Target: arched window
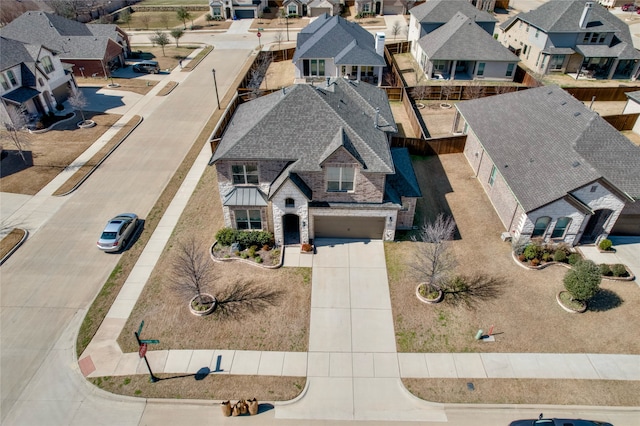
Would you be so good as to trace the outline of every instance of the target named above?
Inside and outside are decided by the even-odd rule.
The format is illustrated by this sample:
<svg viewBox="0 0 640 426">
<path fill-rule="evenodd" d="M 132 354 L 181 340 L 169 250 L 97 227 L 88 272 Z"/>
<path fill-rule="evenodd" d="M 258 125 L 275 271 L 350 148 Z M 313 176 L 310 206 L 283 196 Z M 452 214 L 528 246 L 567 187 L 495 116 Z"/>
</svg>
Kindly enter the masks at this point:
<svg viewBox="0 0 640 426">
<path fill-rule="evenodd" d="M 543 216 L 543 217 L 538 218 L 535 223 L 534 229 L 531 235 L 532 238 L 536 237 L 540 237 L 544 236 L 551 220 L 551 218 L 547 216 Z"/>
<path fill-rule="evenodd" d="M 572 219 L 569 217 L 562 217 L 557 220 L 557 221 L 552 233 L 551 237 L 554 238 L 563 238 L 570 224 Z"/>
<path fill-rule="evenodd" d="M 285 201 L 285 207 L 287 208 L 291 208 L 295 207 L 295 200 L 292 198 L 286 198 Z"/>
</svg>

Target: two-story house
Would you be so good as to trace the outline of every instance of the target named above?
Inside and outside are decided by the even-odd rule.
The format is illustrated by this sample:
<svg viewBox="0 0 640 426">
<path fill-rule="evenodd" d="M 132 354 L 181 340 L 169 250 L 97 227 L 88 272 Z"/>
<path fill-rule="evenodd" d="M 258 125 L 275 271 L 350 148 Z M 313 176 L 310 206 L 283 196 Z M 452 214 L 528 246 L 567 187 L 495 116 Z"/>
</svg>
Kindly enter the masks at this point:
<svg viewBox="0 0 640 426">
<path fill-rule="evenodd" d="M 292 60 L 295 67 L 295 77 L 298 81 L 310 78 L 342 77 L 374 83 L 381 84 L 383 70 L 386 65 L 384 58 L 384 45 L 385 37 L 384 33 L 377 33 L 375 37 L 366 30 L 356 23 L 348 21 L 339 16 L 331 16 L 323 14 L 301 30 L 297 37 L 296 49 Z"/>
<path fill-rule="evenodd" d="M 292 86 L 240 105 L 227 128 L 211 160 L 216 167 L 219 194 L 222 202 L 225 226 L 239 229 L 272 231 L 278 244 L 304 243 L 322 237 L 383 239 L 393 241 L 396 229 L 412 228 L 417 198 L 421 195 L 407 150 L 403 148 L 390 149 L 389 137 L 397 131 L 385 91 L 368 84 L 339 78 L 317 86 L 301 84 Z"/>
<path fill-rule="evenodd" d="M 640 65 L 640 53 L 634 48 L 629 27 L 626 23 L 595 2 L 584 0 L 552 0 L 529 12 L 519 14 L 500 25 L 499 41 L 518 55 L 524 64 L 535 73 L 548 74 L 553 72 L 570 74 L 577 79 L 583 77 L 610 79 L 629 79 L 634 80 L 638 77 Z"/>
<path fill-rule="evenodd" d="M 512 81 L 515 75 L 515 69 L 519 60 L 515 55 L 495 40 L 493 35 L 496 19 L 490 14 L 480 9 L 467 0 L 430 0 L 411 9 L 408 38 L 411 44 L 411 52 L 428 79 L 464 79 L 471 80 L 480 79 Z"/>
<path fill-rule="evenodd" d="M 636 146 L 602 118 L 568 93 L 557 86 L 545 86 L 533 89 L 456 103 L 461 119 L 458 124 L 467 137 L 464 153 L 475 174 L 492 203 L 506 230 L 516 239 L 540 238 L 547 242 L 564 242 L 571 245 L 596 243 L 609 235 L 627 204 L 636 204 L 640 197 L 640 147 Z M 629 219 L 633 219 L 634 209 L 631 209 Z M 631 229 L 632 223 L 626 223 L 626 229 Z M 635 229 L 640 229 L 636 221 Z"/>
<path fill-rule="evenodd" d="M 286 15 L 291 16 L 302 16 L 315 17 L 320 16 L 325 13 L 332 16 L 338 15 L 340 11 L 340 4 L 339 0 L 284 0 L 282 3 Z"/>
<path fill-rule="evenodd" d="M 130 48 L 127 34 L 116 25 L 108 24 L 85 24 L 50 13 L 39 11 L 30 11 L 23 14 L 10 23 L 0 29 L 0 36 L 30 44 L 47 46 L 58 54 L 62 61 L 73 66 L 72 70 L 75 76 L 89 77 L 93 76 L 108 77 L 112 68 L 123 66 L 130 52 Z"/>
<path fill-rule="evenodd" d="M 268 4 L 266 0 L 209 0 L 210 15 L 214 17 L 221 17 L 224 19 L 251 19 L 258 18 Z"/>
<path fill-rule="evenodd" d="M 68 97 L 77 87 L 72 74 L 65 67 L 57 53 L 45 46 L 29 44 L 6 38 L 0 36 L 0 100 L 0 123 L 21 124 L 14 121 L 20 113 L 28 116 L 23 118 L 24 122 L 28 122 L 30 117 L 38 116 L 50 112 L 55 112 L 56 105 L 65 101 Z"/>
</svg>

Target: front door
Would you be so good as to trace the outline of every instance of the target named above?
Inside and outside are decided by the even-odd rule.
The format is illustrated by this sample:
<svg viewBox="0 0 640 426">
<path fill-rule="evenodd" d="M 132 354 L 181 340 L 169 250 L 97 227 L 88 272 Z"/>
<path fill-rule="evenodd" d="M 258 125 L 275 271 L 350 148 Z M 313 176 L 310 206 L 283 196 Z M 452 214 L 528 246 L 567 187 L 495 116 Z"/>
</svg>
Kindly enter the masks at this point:
<svg viewBox="0 0 640 426">
<path fill-rule="evenodd" d="M 607 221 L 613 212 L 612 210 L 608 209 L 602 209 L 596 211 L 589 219 L 589 221 L 585 229 L 582 237 L 580 241 L 581 244 L 594 244 L 599 236 L 605 232 L 604 228 Z"/>
<path fill-rule="evenodd" d="M 296 244 L 300 244 L 300 227 L 299 216 L 292 214 L 285 214 L 282 218 L 283 223 L 284 243 L 286 245 Z"/>
</svg>

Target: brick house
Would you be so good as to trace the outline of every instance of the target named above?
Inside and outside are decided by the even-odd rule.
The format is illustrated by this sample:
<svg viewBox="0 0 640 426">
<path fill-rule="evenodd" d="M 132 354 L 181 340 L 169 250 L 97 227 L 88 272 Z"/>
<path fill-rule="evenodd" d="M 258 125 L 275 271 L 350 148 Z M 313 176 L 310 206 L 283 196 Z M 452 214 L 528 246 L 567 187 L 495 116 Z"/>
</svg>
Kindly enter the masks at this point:
<svg viewBox="0 0 640 426">
<path fill-rule="evenodd" d="M 23 14 L 7 25 L 0 29 L 0 36 L 35 45 L 42 44 L 55 51 L 63 62 L 73 65 L 72 70 L 75 76 L 92 76 L 107 77 L 113 67 L 123 66 L 130 52 L 130 48 L 127 34 L 116 25 L 108 24 L 85 24 L 50 13 L 39 11 L 30 11 Z"/>
<path fill-rule="evenodd" d="M 467 136 L 464 154 L 493 205 L 505 228 L 516 239 L 540 238 L 548 242 L 564 242 L 571 245 L 595 243 L 609 235 L 626 205 L 633 205 L 640 197 L 640 148 L 633 144 L 597 114 L 556 85 L 462 102 L 455 106 L 458 110 L 457 125 Z"/>
<path fill-rule="evenodd" d="M 412 228 L 417 199 L 421 194 L 406 148 L 390 149 L 389 139 L 397 130 L 385 92 L 366 83 L 337 79 L 319 86 L 295 85 L 241 105 L 235 113 L 210 162 L 216 166 L 219 194 L 222 201 L 225 226 L 240 229 L 261 229 L 273 232 L 278 244 L 305 243 L 319 237 L 361 238 L 393 240 L 397 229 Z"/>
<path fill-rule="evenodd" d="M 25 121 L 29 122 L 31 117 L 40 116 L 50 112 L 55 112 L 55 107 L 66 100 L 77 88 L 73 76 L 55 52 L 45 46 L 29 44 L 10 39 L 0 37 L 0 89 L 0 123 L 15 124 L 22 124 L 12 122 L 17 118 L 17 114 L 26 114 Z"/>
<path fill-rule="evenodd" d="M 556 73 L 565 73 L 577 78 L 624 79 L 637 80 L 640 66 L 640 53 L 634 48 L 629 26 L 606 9 L 592 1 L 578 0 L 551 0 L 534 10 L 516 15 L 500 25 L 498 40 L 520 57 L 523 63 L 535 73 L 543 74 Z"/>
<path fill-rule="evenodd" d="M 385 37 L 384 33 L 378 33 L 375 37 L 355 22 L 350 22 L 339 16 L 332 17 L 327 14 L 323 14 L 301 30 L 297 37 L 296 49 L 292 60 L 295 67 L 295 78 L 299 80 L 310 78 L 343 77 L 381 84 L 383 70 L 386 65 L 384 57 L 384 45 Z"/>
</svg>

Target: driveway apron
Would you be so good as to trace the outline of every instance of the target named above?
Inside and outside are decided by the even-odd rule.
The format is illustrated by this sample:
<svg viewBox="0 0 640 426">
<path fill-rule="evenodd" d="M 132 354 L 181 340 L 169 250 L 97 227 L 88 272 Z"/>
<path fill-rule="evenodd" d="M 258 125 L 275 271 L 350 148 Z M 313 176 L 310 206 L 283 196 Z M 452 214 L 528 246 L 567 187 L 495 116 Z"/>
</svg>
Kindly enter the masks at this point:
<svg viewBox="0 0 640 426">
<path fill-rule="evenodd" d="M 277 406 L 276 417 L 293 419 L 441 421 L 447 420 L 442 406 L 421 401 L 409 393 L 401 383 L 386 269 L 383 241 L 321 239 L 316 241 L 316 253 L 313 258 L 310 335 L 307 370 L 307 387 L 300 399 Z"/>
</svg>

